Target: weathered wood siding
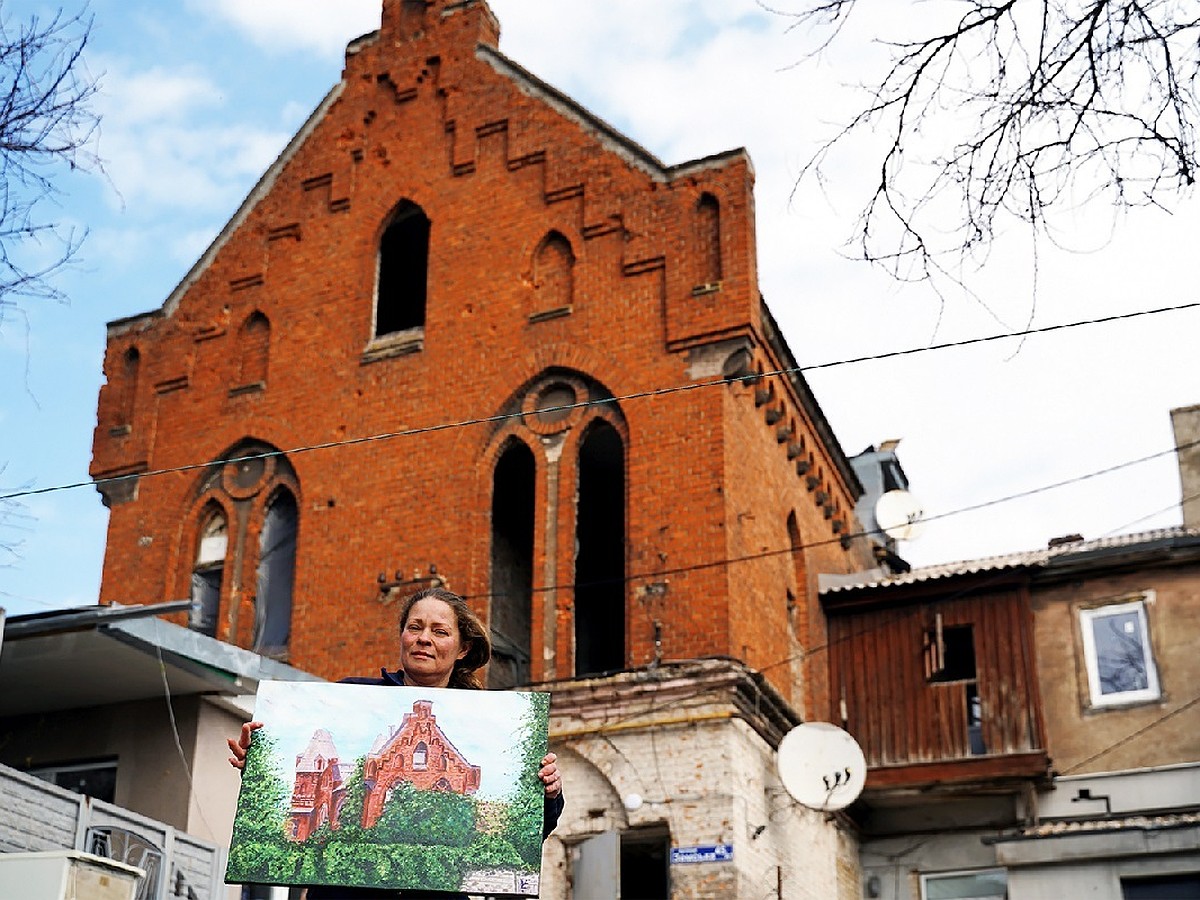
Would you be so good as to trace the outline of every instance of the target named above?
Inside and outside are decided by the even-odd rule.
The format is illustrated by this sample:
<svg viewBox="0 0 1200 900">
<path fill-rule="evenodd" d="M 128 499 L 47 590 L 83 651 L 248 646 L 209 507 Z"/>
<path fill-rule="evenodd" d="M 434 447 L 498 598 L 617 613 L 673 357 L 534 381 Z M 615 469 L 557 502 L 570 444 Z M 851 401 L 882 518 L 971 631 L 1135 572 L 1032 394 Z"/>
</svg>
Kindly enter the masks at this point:
<svg viewBox="0 0 1200 900">
<path fill-rule="evenodd" d="M 881 608 L 830 611 L 831 721 L 842 722 L 844 701 L 845 728 L 862 744 L 869 767 L 888 766 L 973 758 L 968 736 L 967 682 L 933 683 L 926 678 L 924 651 L 926 633 L 934 628 L 938 612 L 945 628 L 971 625 L 975 652 L 976 688 L 982 704 L 982 735 L 987 755 L 1022 753 L 1043 748 L 1032 645 L 1032 618 L 1023 587 Z"/>
</svg>

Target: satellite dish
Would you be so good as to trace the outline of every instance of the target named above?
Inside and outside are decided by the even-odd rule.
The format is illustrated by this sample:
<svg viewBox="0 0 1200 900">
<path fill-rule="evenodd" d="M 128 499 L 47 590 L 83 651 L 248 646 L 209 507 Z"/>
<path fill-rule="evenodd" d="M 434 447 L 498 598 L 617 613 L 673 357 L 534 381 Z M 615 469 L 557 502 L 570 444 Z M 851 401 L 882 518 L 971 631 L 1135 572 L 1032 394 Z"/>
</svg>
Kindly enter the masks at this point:
<svg viewBox="0 0 1200 900">
<path fill-rule="evenodd" d="M 784 787 L 793 798 L 805 806 L 820 811 L 833 811 L 843 809 L 857 799 L 865 784 L 867 766 L 862 749 L 851 735 L 835 725 L 821 722 L 800 724 L 785 735 L 777 750 L 777 770 Z"/>
<path fill-rule="evenodd" d="M 892 490 L 884 493 L 877 502 L 875 508 L 875 518 L 880 529 L 892 539 L 902 541 L 916 540 L 923 529 L 924 509 L 911 493 L 901 490 Z"/>
</svg>

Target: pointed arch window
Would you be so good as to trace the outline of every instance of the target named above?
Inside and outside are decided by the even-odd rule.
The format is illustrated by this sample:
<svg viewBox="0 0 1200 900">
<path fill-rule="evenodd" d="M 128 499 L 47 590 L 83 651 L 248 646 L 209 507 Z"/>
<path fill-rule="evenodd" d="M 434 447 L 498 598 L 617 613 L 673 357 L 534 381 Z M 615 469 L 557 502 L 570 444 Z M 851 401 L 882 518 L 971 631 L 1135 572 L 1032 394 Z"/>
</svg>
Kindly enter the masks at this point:
<svg viewBox="0 0 1200 900">
<path fill-rule="evenodd" d="M 191 578 L 191 606 L 189 628 L 209 636 L 215 636 L 219 618 L 220 600 L 228 542 L 228 526 L 226 516 L 218 509 L 210 509 L 201 530 Z"/>
<path fill-rule="evenodd" d="M 265 386 L 268 371 L 270 336 L 270 324 L 268 318 L 261 312 L 255 311 L 244 322 L 238 334 L 238 349 L 240 369 L 238 385 L 243 387 L 254 386 Z"/>
<path fill-rule="evenodd" d="M 410 201 L 403 201 L 382 235 L 379 248 L 374 337 L 378 337 L 425 326 L 429 246 L 431 223 L 421 208 Z"/>
<path fill-rule="evenodd" d="M 289 645 L 298 523 L 298 508 L 294 497 L 288 490 L 280 490 L 273 498 L 267 508 L 259 541 L 259 558 L 256 582 L 256 612 L 254 650 L 262 654 L 275 656 L 284 654 Z"/>
<path fill-rule="evenodd" d="M 626 663 L 625 632 L 625 454 L 622 439 L 614 427 L 601 418 L 588 425 L 579 449 L 576 524 L 575 623 L 576 677 L 623 669 Z"/>
<path fill-rule="evenodd" d="M 521 441 L 513 440 L 500 456 L 493 475 L 491 554 L 490 562 L 491 596 L 490 626 L 493 645 L 493 656 L 488 675 L 489 687 L 501 689 L 527 684 L 531 679 L 532 582 L 534 558 L 535 462 L 532 451 Z"/>
<path fill-rule="evenodd" d="M 557 231 L 552 231 L 544 239 L 536 252 L 534 262 L 534 280 L 535 302 L 530 318 L 536 320 L 552 317 L 570 312 L 573 301 L 575 257 L 568 239 Z"/>
<path fill-rule="evenodd" d="M 428 759 L 428 749 L 426 743 L 422 741 L 417 744 L 413 754 L 413 769 L 419 771 L 427 769 Z"/>
</svg>

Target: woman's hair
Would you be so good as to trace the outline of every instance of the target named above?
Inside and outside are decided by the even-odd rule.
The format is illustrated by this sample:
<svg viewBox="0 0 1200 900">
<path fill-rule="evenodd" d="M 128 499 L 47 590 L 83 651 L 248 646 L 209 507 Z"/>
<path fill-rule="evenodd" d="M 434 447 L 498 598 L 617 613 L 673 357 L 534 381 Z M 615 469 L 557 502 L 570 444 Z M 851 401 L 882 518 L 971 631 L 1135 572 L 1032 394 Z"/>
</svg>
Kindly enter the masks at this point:
<svg viewBox="0 0 1200 900">
<path fill-rule="evenodd" d="M 461 596 L 440 587 L 430 587 L 414 593 L 405 600 L 400 613 L 400 631 L 405 629 L 412 607 L 421 599 L 434 599 L 446 603 L 454 612 L 462 646 L 467 649 L 467 653 L 454 663 L 448 686 L 452 688 L 484 689 L 475 672 L 489 662 L 491 655 L 491 644 L 487 629 Z"/>
</svg>

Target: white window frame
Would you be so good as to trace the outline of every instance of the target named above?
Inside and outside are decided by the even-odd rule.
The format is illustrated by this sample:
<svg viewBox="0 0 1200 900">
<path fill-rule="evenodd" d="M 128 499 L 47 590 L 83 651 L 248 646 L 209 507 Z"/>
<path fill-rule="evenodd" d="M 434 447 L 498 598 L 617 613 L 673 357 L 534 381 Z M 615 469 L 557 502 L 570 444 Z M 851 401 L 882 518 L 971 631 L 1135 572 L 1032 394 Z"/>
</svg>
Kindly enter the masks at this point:
<svg viewBox="0 0 1200 900">
<path fill-rule="evenodd" d="M 1154 592 L 1148 591 L 1133 599 L 1107 605 L 1080 610 L 1080 622 L 1091 704 L 1095 707 L 1120 706 L 1157 700 L 1161 696 L 1161 692 L 1150 633 L 1146 606 L 1154 602 Z M 1094 630 L 1096 622 L 1112 615 L 1136 613 L 1141 633 L 1141 644 L 1148 682 L 1146 688 L 1105 694 L 1101 685 Z"/>
<path fill-rule="evenodd" d="M 960 870 L 932 873 L 921 873 L 920 878 L 920 894 L 921 900 L 928 900 L 928 882 L 949 878 L 994 873 L 1003 873 L 1005 877 L 1005 893 L 1001 895 L 988 895 L 971 900 L 1007 900 L 1008 895 L 1007 888 L 1007 868 L 994 866 L 985 868 Z"/>
</svg>

